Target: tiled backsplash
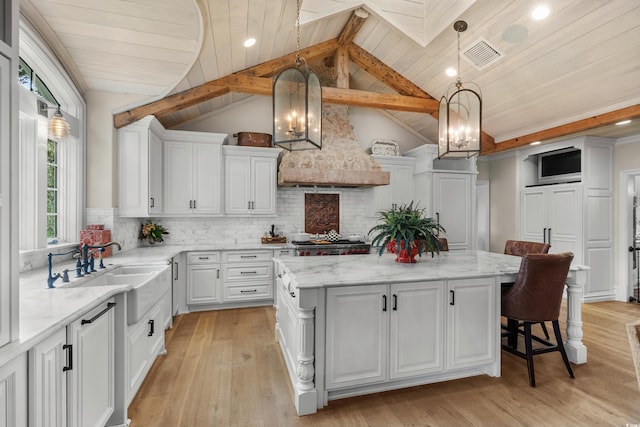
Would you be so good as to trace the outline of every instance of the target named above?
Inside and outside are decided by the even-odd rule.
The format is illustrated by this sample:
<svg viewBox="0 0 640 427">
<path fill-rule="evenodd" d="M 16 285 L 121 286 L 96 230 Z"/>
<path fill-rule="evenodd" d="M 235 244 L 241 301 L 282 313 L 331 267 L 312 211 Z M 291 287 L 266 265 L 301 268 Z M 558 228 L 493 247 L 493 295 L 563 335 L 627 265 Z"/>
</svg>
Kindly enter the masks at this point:
<svg viewBox="0 0 640 427">
<path fill-rule="evenodd" d="M 355 234 L 364 236 L 375 222 L 372 212 L 373 189 L 356 189 L 342 188 L 338 189 L 286 188 L 279 187 L 277 193 L 277 217 L 209 217 L 153 218 L 154 222 L 162 224 L 171 233 L 164 238 L 168 244 L 183 245 L 215 243 L 219 244 L 252 243 L 258 242 L 265 233 L 270 230 L 271 224 L 275 224 L 277 232 L 286 236 L 291 240 L 293 233 L 304 231 L 304 194 L 310 192 L 340 194 L 341 235 Z M 113 240 L 121 243 L 124 251 L 135 248 L 141 244 L 138 239 L 139 228 L 144 219 L 116 217 L 117 209 L 87 209 L 87 223 L 103 224 L 112 230 Z"/>
</svg>

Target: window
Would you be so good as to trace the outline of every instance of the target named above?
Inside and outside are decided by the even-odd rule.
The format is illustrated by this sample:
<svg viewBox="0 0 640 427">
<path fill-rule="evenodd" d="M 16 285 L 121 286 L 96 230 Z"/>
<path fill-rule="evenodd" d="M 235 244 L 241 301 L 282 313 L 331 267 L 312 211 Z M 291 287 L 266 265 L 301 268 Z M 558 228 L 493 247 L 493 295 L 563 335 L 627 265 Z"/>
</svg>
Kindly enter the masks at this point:
<svg viewBox="0 0 640 427">
<path fill-rule="evenodd" d="M 58 156 L 57 142 L 49 139 L 47 143 L 47 238 L 50 244 L 54 238 L 57 242 L 58 232 L 58 166 L 57 162 Z"/>
<path fill-rule="evenodd" d="M 84 138 L 85 102 L 62 65 L 26 21 L 20 20 L 20 56 L 17 77 L 20 86 L 19 103 L 19 209 L 20 225 L 18 229 L 20 252 L 20 270 L 35 268 L 41 264 L 46 264 L 46 252 L 55 251 L 54 245 L 61 248 L 76 246 L 83 225 L 84 205 L 83 191 L 84 173 Z M 53 111 L 42 108 L 42 104 L 52 107 L 60 107 L 71 126 L 71 135 L 62 141 L 48 136 L 48 120 Z"/>
</svg>

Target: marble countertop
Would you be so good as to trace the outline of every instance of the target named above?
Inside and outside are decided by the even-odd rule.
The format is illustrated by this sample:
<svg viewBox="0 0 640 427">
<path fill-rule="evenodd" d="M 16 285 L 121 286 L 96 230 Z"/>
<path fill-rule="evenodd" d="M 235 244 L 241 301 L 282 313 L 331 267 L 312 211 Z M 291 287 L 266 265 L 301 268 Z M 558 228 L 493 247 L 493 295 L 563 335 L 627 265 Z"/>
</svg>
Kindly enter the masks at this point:
<svg viewBox="0 0 640 427">
<path fill-rule="evenodd" d="M 368 255 L 298 257 L 275 258 L 276 262 L 281 263 L 291 274 L 298 288 L 310 288 L 327 287 L 339 285 L 380 284 L 412 282 L 423 280 L 436 280 L 503 275 L 507 276 L 515 274 L 519 271 L 521 257 L 481 251 L 452 251 L 442 252 L 432 258 L 430 254 L 426 254 L 421 257 L 416 257 L 417 262 L 413 264 L 395 263 L 395 255 L 384 253 L 381 257 L 377 253 Z M 571 269 L 581 269 L 586 267 L 576 266 Z"/>
</svg>

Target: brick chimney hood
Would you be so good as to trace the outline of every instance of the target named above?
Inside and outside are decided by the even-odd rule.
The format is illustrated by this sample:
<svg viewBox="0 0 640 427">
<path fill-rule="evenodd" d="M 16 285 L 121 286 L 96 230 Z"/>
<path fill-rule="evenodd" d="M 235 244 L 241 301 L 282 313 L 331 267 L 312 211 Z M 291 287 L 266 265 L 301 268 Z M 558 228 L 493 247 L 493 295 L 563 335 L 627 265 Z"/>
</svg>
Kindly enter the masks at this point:
<svg viewBox="0 0 640 427">
<path fill-rule="evenodd" d="M 314 150 L 291 152 L 285 152 L 280 161 L 278 180 L 279 186 L 370 187 L 390 184 L 390 174 L 381 170 L 380 166 L 371 156 L 367 154 L 362 146 L 356 139 L 349 121 L 349 111 L 347 106 L 326 104 L 323 107 L 323 141 L 322 150 Z"/>
</svg>

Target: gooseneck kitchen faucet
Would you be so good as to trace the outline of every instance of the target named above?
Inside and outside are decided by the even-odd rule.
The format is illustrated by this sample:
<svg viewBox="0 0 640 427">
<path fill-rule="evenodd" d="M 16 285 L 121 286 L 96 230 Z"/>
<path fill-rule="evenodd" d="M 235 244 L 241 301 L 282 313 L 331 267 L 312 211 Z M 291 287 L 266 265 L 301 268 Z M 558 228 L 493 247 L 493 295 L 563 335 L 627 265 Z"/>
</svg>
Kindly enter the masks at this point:
<svg viewBox="0 0 640 427">
<path fill-rule="evenodd" d="M 55 256 L 60 256 L 67 255 L 73 253 L 79 254 L 80 251 L 77 249 L 73 249 L 63 253 L 48 253 L 48 278 L 47 280 L 48 288 L 55 288 L 54 283 L 58 278 L 62 277 L 62 281 L 66 283 L 69 282 L 68 269 L 64 269 L 61 273 L 52 274 L 52 258 Z M 75 271 L 78 273 L 78 270 Z"/>
<path fill-rule="evenodd" d="M 99 268 L 105 268 L 103 261 L 103 253 L 105 249 L 110 246 L 116 246 L 120 250 L 122 249 L 121 244 L 113 241 L 103 245 L 98 245 L 92 246 L 85 244 L 82 245 L 82 266 L 85 274 L 90 274 L 95 271 L 94 264 L 94 260 L 93 256 L 89 257 L 89 249 L 98 249 L 99 253 L 99 260 L 100 258 Z"/>
</svg>

